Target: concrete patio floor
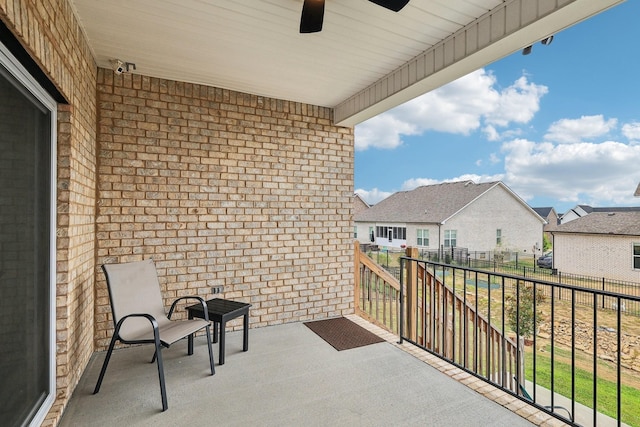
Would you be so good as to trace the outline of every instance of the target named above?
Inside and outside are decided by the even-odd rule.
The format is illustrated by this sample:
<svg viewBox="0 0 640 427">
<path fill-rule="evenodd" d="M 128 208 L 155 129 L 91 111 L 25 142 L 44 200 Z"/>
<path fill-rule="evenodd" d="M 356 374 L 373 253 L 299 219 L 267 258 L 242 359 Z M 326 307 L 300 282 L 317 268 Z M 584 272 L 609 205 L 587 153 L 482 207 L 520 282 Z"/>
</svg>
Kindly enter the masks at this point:
<svg viewBox="0 0 640 427">
<path fill-rule="evenodd" d="M 409 344 L 398 345 L 394 336 L 356 316 L 347 317 L 385 338 L 386 342 L 338 352 L 300 322 L 250 330 L 249 352 L 242 352 L 242 331 L 227 333 L 226 364 L 216 366 L 216 376 L 210 376 L 205 339 L 196 337 L 194 356 L 186 356 L 186 342 L 180 342 L 163 351 L 169 408 L 162 413 L 156 365 L 151 363 L 152 346 L 129 347 L 114 352 L 101 389 L 97 395 L 92 394 L 105 354 L 101 351 L 92 358 L 60 422 L 60 426 L 174 426 L 200 425 L 251 426 L 526 426 L 532 425 L 561 426 L 561 422 Z M 214 343 L 216 362 L 218 358 L 218 346 Z"/>
</svg>

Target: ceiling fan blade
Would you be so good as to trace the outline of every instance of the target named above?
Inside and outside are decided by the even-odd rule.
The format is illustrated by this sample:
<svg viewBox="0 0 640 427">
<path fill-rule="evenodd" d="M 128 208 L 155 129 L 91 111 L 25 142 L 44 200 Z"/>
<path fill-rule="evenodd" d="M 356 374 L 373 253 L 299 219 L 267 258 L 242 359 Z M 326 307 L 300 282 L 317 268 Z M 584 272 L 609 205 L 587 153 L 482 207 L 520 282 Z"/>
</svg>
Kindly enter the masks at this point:
<svg viewBox="0 0 640 427">
<path fill-rule="evenodd" d="M 322 30 L 324 11 L 324 0 L 304 0 L 301 17 L 300 26 L 300 33 L 309 33 L 318 32 Z"/>
<path fill-rule="evenodd" d="M 410 0 L 369 0 L 369 1 L 385 8 L 393 11 L 396 12 L 400 11 L 409 1 Z"/>
</svg>

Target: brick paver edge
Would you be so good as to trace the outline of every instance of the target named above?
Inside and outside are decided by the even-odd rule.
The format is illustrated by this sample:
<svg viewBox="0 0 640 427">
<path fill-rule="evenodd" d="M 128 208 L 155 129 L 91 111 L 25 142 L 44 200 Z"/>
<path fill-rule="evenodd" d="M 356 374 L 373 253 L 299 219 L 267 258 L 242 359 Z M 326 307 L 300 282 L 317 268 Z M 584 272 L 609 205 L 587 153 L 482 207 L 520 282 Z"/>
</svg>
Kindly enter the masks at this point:
<svg viewBox="0 0 640 427">
<path fill-rule="evenodd" d="M 389 343 L 413 356 L 484 396 L 536 425 L 543 427 L 562 427 L 570 425 L 534 407 L 488 383 L 437 357 L 407 342 L 398 344 L 398 336 L 354 314 L 344 316 L 350 320 L 382 338 Z"/>
</svg>

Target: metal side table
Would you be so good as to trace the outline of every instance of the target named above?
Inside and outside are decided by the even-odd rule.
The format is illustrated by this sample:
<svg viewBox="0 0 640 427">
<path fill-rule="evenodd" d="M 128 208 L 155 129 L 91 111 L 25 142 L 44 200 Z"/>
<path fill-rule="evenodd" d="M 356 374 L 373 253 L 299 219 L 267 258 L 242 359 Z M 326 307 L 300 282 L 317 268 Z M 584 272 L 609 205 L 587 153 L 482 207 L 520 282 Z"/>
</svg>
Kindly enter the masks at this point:
<svg viewBox="0 0 640 427">
<path fill-rule="evenodd" d="M 251 304 L 218 298 L 215 298 L 210 300 L 206 301 L 209 320 L 213 322 L 214 329 L 213 334 L 213 343 L 217 342 L 219 336 L 219 365 L 225 364 L 225 337 L 226 323 L 231 320 L 240 316 L 244 316 L 243 323 L 243 351 L 248 351 L 249 312 Z M 204 318 L 204 313 L 201 304 L 196 304 L 187 307 L 189 319 L 198 318 Z M 193 336 L 188 336 L 188 355 L 193 354 Z"/>
</svg>

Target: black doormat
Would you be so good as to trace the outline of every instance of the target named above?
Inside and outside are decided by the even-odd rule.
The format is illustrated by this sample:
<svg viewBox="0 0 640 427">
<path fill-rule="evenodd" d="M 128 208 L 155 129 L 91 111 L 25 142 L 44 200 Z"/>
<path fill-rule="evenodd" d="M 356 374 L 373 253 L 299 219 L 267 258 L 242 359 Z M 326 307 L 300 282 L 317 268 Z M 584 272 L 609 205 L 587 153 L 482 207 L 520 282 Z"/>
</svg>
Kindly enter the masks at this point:
<svg viewBox="0 0 640 427">
<path fill-rule="evenodd" d="M 337 350 L 340 351 L 381 342 L 385 341 L 378 336 L 344 317 L 328 319 L 303 323 L 309 328 Z"/>
</svg>

